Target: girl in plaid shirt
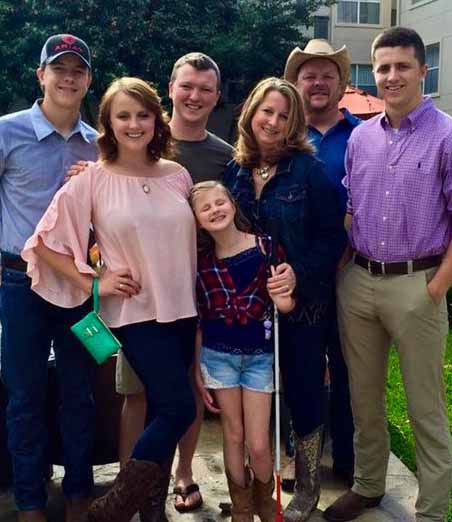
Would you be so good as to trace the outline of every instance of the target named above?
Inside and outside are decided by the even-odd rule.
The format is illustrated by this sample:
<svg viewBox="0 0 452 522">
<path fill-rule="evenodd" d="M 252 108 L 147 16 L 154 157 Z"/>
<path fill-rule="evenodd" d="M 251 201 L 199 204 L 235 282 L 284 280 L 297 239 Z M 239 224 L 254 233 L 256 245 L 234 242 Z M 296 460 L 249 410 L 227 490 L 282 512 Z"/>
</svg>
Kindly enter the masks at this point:
<svg viewBox="0 0 452 522">
<path fill-rule="evenodd" d="M 197 383 L 206 406 L 209 410 L 220 413 L 223 427 L 224 461 L 232 503 L 233 522 L 252 522 L 254 512 L 258 514 L 263 522 L 274 522 L 275 506 L 272 498 L 273 482 L 269 427 L 273 384 L 273 347 L 270 318 L 272 301 L 282 313 L 290 312 L 295 305 L 290 291 L 278 293 L 267 288 L 269 268 L 274 276 L 274 267 L 270 267 L 271 239 L 267 236 L 257 236 L 250 233 L 248 224 L 225 187 L 216 180 L 196 184 L 191 190 L 191 202 L 200 230 L 198 259 L 197 296 L 200 324 L 197 347 Z M 245 466 L 245 445 L 249 456 L 250 466 Z M 215 401 L 211 393 L 210 389 L 215 389 Z"/>
</svg>

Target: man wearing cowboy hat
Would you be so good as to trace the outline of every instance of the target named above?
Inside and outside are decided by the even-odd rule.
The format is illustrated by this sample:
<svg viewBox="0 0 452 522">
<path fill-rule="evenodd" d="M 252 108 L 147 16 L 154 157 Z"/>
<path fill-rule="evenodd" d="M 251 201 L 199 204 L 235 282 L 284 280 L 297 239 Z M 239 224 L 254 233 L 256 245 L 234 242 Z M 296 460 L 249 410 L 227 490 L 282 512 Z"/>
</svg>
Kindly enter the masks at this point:
<svg viewBox="0 0 452 522">
<path fill-rule="evenodd" d="M 303 101 L 304 112 L 308 128 L 309 138 L 316 148 L 318 158 L 325 162 L 327 174 L 336 187 L 343 206 L 344 214 L 347 195 L 346 191 L 341 182 L 345 175 L 344 164 L 344 157 L 348 138 L 355 127 L 361 122 L 346 109 L 340 110 L 338 106 L 339 102 L 343 96 L 350 74 L 350 59 L 348 51 L 345 46 L 336 51 L 332 48 L 328 41 L 321 39 L 314 39 L 309 41 L 304 50 L 297 47 L 290 53 L 285 66 L 284 78 L 295 85 Z"/>
<path fill-rule="evenodd" d="M 315 145 L 317 157 L 324 162 L 327 174 L 335 186 L 345 215 L 347 194 L 341 182 L 345 175 L 344 159 L 348 138 L 360 121 L 347 110 L 339 110 L 338 104 L 344 93 L 350 75 L 350 61 L 349 54 L 345 46 L 335 51 L 327 40 L 314 39 L 309 41 L 304 50 L 297 47 L 291 52 L 286 63 L 284 77 L 296 87 L 303 101 L 304 112 L 311 142 Z M 343 358 L 337 330 L 336 310 L 334 305 L 331 311 L 331 321 L 333 326 L 327 348 L 331 383 L 330 409 L 331 413 L 331 431 L 333 446 L 333 470 L 336 475 L 346 479 L 349 484 L 353 481 L 353 465 L 354 461 L 353 444 L 353 420 L 351 411 L 347 369 Z M 307 471 L 296 465 L 296 478 L 295 497 L 306 495 L 302 474 Z M 304 449 L 300 441 L 297 445 L 297 454 Z"/>
</svg>

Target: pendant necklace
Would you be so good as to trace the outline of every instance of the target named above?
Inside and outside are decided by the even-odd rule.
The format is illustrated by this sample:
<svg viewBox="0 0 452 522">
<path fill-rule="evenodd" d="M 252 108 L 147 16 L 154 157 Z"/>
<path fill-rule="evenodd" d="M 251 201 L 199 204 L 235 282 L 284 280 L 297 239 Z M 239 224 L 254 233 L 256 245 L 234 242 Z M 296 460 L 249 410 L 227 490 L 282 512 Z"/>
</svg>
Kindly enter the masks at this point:
<svg viewBox="0 0 452 522">
<path fill-rule="evenodd" d="M 256 173 L 262 180 L 266 180 L 269 178 L 271 169 L 272 167 L 269 165 L 267 165 L 263 167 L 256 167 Z"/>
<path fill-rule="evenodd" d="M 144 185 L 143 183 L 142 188 L 145 194 L 148 194 L 150 192 L 150 188 L 149 185 L 145 184 Z"/>
</svg>

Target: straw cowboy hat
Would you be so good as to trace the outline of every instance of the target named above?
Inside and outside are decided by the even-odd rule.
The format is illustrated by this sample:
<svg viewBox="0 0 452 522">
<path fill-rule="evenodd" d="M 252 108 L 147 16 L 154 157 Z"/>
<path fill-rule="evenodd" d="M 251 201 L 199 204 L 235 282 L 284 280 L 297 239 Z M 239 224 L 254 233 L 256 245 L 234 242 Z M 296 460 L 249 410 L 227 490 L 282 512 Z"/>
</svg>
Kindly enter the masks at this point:
<svg viewBox="0 0 452 522">
<path fill-rule="evenodd" d="M 298 47 L 292 50 L 287 60 L 284 73 L 284 78 L 291 83 L 295 84 L 297 80 L 299 70 L 302 65 L 309 60 L 317 58 L 325 58 L 335 63 L 339 69 L 341 81 L 341 85 L 344 89 L 349 80 L 350 72 L 350 57 L 347 49 L 345 45 L 338 50 L 335 51 L 329 42 L 323 39 L 313 39 L 309 41 L 304 50 L 302 50 Z"/>
</svg>

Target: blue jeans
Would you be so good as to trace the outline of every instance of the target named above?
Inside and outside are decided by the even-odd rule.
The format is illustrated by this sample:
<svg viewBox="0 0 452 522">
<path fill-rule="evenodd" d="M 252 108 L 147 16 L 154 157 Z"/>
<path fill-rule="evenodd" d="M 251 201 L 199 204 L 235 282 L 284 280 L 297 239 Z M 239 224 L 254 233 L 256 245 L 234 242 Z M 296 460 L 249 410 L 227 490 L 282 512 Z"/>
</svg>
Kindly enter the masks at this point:
<svg viewBox="0 0 452 522">
<path fill-rule="evenodd" d="M 324 386 L 326 363 L 326 348 L 329 329 L 331 328 L 325 313 L 314 314 L 314 319 L 309 322 L 305 321 L 293 321 L 290 316 L 280 316 L 280 345 L 281 373 L 284 391 L 284 398 L 291 416 L 294 431 L 299 438 L 303 438 L 325 423 L 325 393 Z"/>
<path fill-rule="evenodd" d="M 147 414 L 144 431 L 138 440 L 131 458 L 164 464 L 173 456 L 177 443 L 194 421 L 196 413 L 196 406 L 189 376 L 189 369 L 193 359 L 195 342 L 196 318 L 189 318 L 167 323 L 151 321 L 127 325 L 113 330 L 122 344 L 122 349 L 128 361 L 144 385 L 147 404 Z"/>
<path fill-rule="evenodd" d="M 90 304 L 71 309 L 57 307 L 44 300 L 30 289 L 30 280 L 26 274 L 19 271 L 3 268 L 0 290 L 0 315 L 2 326 L 1 349 L 1 373 L 8 395 L 7 419 L 8 445 L 13 460 L 15 496 L 18 510 L 44 509 L 47 500 L 45 478 L 48 465 L 48 438 L 45 411 L 49 351 L 53 341 L 60 392 L 60 427 L 63 444 L 65 475 L 62 486 L 65 496 L 90 496 L 93 487 L 92 454 L 94 444 L 95 410 L 93 391 L 95 364 L 88 353 L 68 328 L 87 313 Z"/>
</svg>

